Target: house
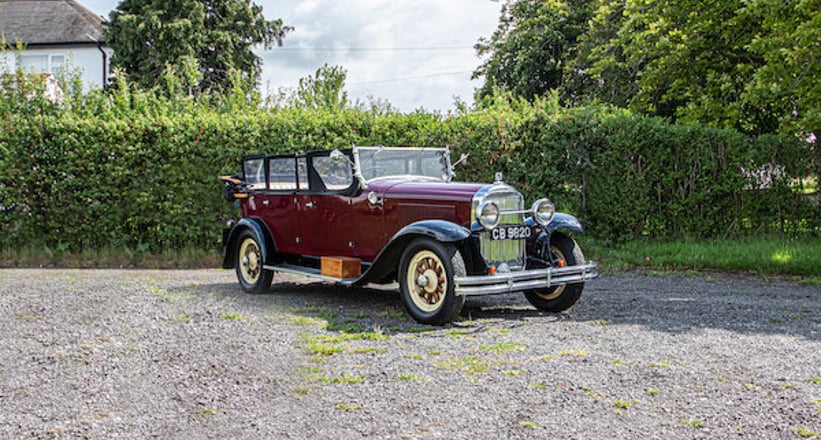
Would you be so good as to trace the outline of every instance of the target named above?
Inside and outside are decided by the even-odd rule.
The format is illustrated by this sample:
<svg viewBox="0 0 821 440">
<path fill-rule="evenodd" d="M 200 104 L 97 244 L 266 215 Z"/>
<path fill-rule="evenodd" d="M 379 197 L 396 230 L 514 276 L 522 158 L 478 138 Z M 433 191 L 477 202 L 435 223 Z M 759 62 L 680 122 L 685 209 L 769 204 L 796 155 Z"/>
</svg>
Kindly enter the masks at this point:
<svg viewBox="0 0 821 440">
<path fill-rule="evenodd" d="M 59 75 L 68 69 L 78 68 L 85 89 L 102 88 L 109 75 L 110 61 L 113 51 L 104 44 L 103 33 L 104 19 L 73 0 L 0 0 L 0 36 L 5 39 L 7 46 L 0 54 L 0 69 L 11 73 L 19 67 L 38 73 Z M 24 45 L 24 51 L 18 52 L 15 47 L 18 41 Z"/>
</svg>

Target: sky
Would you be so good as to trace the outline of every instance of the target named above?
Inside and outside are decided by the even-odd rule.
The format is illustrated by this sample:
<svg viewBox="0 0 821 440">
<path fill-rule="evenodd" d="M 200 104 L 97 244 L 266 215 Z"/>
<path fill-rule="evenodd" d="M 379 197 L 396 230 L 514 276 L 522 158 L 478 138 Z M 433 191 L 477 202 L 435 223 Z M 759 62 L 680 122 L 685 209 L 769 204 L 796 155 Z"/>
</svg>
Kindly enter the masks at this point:
<svg viewBox="0 0 821 440">
<path fill-rule="evenodd" d="M 481 80 L 470 81 L 471 74 L 481 63 L 473 47 L 481 37 L 489 37 L 497 26 L 500 10 L 500 2 L 491 0 L 256 0 L 267 19 L 281 19 L 295 30 L 287 34 L 282 48 L 256 51 L 263 61 L 261 88 L 264 94 L 275 93 L 282 89 L 295 89 L 300 78 L 312 75 L 325 64 L 341 66 L 347 70 L 346 90 L 350 101 L 366 103 L 377 99 L 386 100 L 401 112 L 411 112 L 418 109 L 445 112 L 453 108 L 456 97 L 469 104 L 473 102 L 474 89 L 481 86 Z M 79 0 L 84 6 L 107 18 L 118 2 L 110 0 Z"/>
</svg>

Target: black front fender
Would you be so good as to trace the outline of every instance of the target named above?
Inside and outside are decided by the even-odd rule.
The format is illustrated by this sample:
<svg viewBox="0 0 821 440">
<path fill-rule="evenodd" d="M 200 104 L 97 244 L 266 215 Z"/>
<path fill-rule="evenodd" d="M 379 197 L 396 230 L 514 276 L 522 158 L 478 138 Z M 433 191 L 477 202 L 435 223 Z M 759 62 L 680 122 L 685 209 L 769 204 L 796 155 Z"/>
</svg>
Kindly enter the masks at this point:
<svg viewBox="0 0 821 440">
<path fill-rule="evenodd" d="M 262 264 L 266 264 L 269 260 L 274 250 L 274 244 L 269 233 L 260 220 L 252 218 L 243 218 L 232 227 L 224 241 L 224 246 L 226 247 L 224 260 L 222 266 L 225 269 L 229 269 L 234 268 L 235 255 L 236 249 L 236 242 L 240 234 L 244 230 L 250 230 L 259 244 L 262 257 Z"/>
<path fill-rule="evenodd" d="M 570 214 L 560 213 L 555 213 L 553 218 L 548 225 L 543 228 L 545 232 L 549 235 L 558 230 L 569 230 L 574 232 L 583 233 L 584 229 L 582 225 L 578 219 Z M 531 216 L 525 220 L 525 225 L 532 227 L 538 226 Z"/>
<path fill-rule="evenodd" d="M 369 269 L 357 283 L 375 282 L 377 283 L 390 281 L 395 275 L 403 251 L 414 238 L 427 237 L 443 243 L 461 243 L 470 238 L 471 232 L 467 228 L 448 221 L 440 220 L 424 220 L 407 225 L 395 234 L 376 258 Z"/>
</svg>

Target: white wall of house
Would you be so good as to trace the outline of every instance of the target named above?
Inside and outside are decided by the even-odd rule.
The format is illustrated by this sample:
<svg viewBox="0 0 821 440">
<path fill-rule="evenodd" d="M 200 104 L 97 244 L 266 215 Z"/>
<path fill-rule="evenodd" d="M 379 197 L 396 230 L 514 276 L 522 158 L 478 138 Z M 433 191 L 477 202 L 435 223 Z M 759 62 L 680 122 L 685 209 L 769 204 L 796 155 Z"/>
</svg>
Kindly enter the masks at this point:
<svg viewBox="0 0 821 440">
<path fill-rule="evenodd" d="M 9 73 L 15 71 L 19 65 L 27 70 L 43 73 L 51 73 L 58 77 L 64 71 L 78 70 L 85 90 L 99 89 L 104 86 L 113 50 L 106 48 L 102 48 L 106 53 L 105 58 L 98 47 L 54 47 L 52 48 L 40 48 L 26 49 L 21 53 L 14 51 L 0 52 L 0 70 L 7 69 Z"/>
</svg>

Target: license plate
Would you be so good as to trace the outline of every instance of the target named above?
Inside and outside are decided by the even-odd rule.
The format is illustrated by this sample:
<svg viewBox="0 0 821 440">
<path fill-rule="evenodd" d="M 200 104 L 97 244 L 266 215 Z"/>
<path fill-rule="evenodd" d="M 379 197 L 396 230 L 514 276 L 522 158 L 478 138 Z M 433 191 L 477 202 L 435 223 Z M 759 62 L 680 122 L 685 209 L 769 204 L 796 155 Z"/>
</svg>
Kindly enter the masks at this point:
<svg viewBox="0 0 821 440">
<path fill-rule="evenodd" d="M 503 225 L 489 231 L 491 240 L 507 240 L 526 239 L 530 237 L 532 233 L 531 228 L 523 225 Z"/>
</svg>

